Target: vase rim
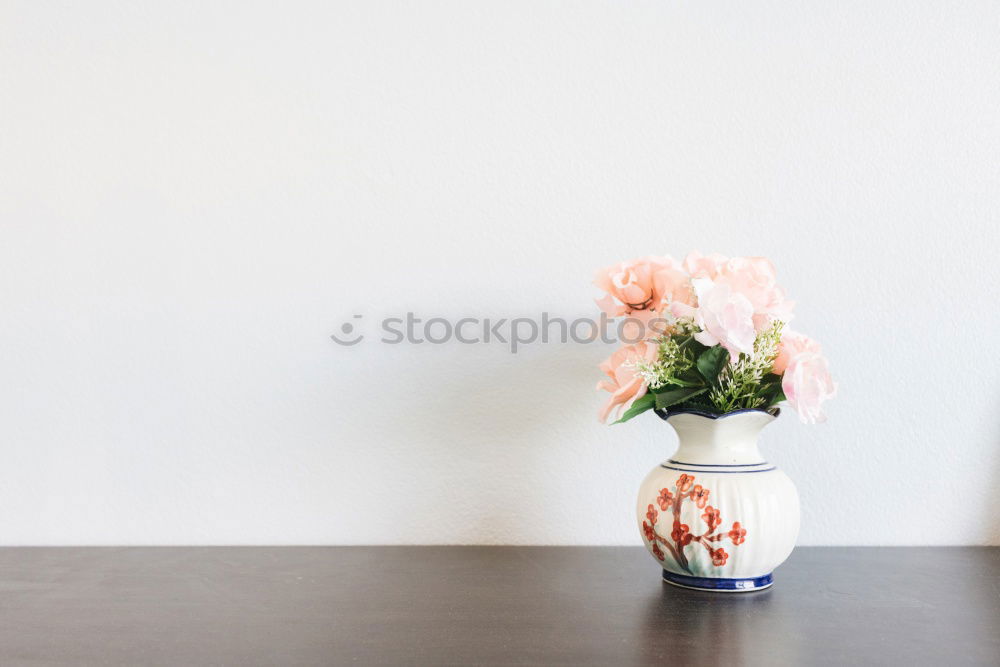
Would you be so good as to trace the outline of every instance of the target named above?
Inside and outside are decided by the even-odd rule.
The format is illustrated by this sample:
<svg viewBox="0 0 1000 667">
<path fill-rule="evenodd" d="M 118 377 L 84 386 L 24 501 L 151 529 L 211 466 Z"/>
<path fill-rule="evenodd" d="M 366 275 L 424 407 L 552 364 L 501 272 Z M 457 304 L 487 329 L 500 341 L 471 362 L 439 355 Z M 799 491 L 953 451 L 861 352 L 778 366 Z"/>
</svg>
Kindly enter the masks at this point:
<svg viewBox="0 0 1000 667">
<path fill-rule="evenodd" d="M 721 414 L 718 414 L 705 411 L 692 409 L 672 410 L 655 410 L 653 411 L 665 421 L 676 415 L 689 414 L 713 420 L 717 420 L 737 415 L 751 413 L 761 413 L 776 418 L 780 415 L 781 409 L 777 406 L 766 410 L 761 408 L 743 409 L 736 410 Z"/>
</svg>

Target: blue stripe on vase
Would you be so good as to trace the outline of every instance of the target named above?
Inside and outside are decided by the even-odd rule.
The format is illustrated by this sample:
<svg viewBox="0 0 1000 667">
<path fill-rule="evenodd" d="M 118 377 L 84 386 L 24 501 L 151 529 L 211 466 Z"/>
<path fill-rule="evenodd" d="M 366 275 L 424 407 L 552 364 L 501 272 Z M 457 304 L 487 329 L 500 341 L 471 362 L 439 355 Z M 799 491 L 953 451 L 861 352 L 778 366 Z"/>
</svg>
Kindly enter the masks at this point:
<svg viewBox="0 0 1000 667">
<path fill-rule="evenodd" d="M 702 469 L 682 468 L 661 464 L 661 467 L 682 472 L 693 472 L 717 474 L 746 474 L 764 472 L 776 470 L 776 465 L 768 468 L 747 470 L 724 470 Z"/>
<path fill-rule="evenodd" d="M 760 577 L 739 579 L 735 578 L 711 578 L 682 575 L 663 570 L 663 579 L 669 582 L 692 588 L 711 590 L 740 591 L 750 591 L 770 586 L 773 582 L 772 572 Z"/>
<path fill-rule="evenodd" d="M 703 464 L 683 462 L 670 459 L 668 462 L 675 464 L 692 466 L 711 467 L 749 467 L 767 465 L 766 461 L 750 464 Z"/>
<path fill-rule="evenodd" d="M 746 409 L 741 409 L 722 414 L 713 413 L 699 410 L 685 409 L 672 411 L 668 409 L 654 409 L 654 412 L 663 419 L 666 420 L 676 415 L 689 414 L 714 420 L 727 418 L 734 415 L 759 412 L 763 414 L 767 414 L 776 418 L 780 415 L 781 409 L 776 407 L 766 410 L 758 408 Z"/>
</svg>

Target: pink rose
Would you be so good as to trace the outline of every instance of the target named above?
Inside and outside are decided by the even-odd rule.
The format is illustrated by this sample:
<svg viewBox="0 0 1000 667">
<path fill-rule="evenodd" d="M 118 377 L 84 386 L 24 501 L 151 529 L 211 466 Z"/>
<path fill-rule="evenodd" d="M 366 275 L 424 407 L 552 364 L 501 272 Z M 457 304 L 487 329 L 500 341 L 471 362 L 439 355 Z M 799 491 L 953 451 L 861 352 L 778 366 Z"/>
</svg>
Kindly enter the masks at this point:
<svg viewBox="0 0 1000 667">
<path fill-rule="evenodd" d="M 773 373 L 780 375 L 784 373 L 788 365 L 795 356 L 801 353 L 810 352 L 817 354 L 823 354 L 819 343 L 812 339 L 789 329 L 785 329 L 780 339 L 777 356 L 773 364 Z"/>
<path fill-rule="evenodd" d="M 837 387 L 830 375 L 827 360 L 818 352 L 806 350 L 797 354 L 787 363 L 782 379 L 782 388 L 788 401 L 798 414 L 802 423 L 815 423 L 825 421 L 826 417 L 821 408 L 822 403 L 836 395 Z"/>
<path fill-rule="evenodd" d="M 604 422 L 613 411 L 617 417 L 623 410 L 627 410 L 635 401 L 647 392 L 647 382 L 636 373 L 634 363 L 639 360 L 655 362 L 658 352 L 658 346 L 653 343 L 641 342 L 637 344 L 621 347 L 599 366 L 609 379 L 598 383 L 597 387 L 612 393 L 599 415 L 600 421 Z"/>
<path fill-rule="evenodd" d="M 615 317 L 641 311 L 658 311 L 665 304 L 675 301 L 694 302 L 689 278 L 673 258 L 651 256 L 617 264 L 598 271 L 593 283 L 608 294 L 596 303 L 608 316 Z"/>
<path fill-rule="evenodd" d="M 715 283 L 706 279 L 697 279 L 693 281 L 698 299 L 698 306 L 694 314 L 695 322 L 702 330 L 694 336 L 697 341 L 707 346 L 721 345 L 729 352 L 730 360 L 734 362 L 738 359 L 740 353 L 751 354 L 756 336 L 753 320 L 754 309 L 752 304 L 745 295 L 735 292 L 726 283 Z M 680 317 L 687 310 L 684 306 L 676 306 L 673 311 Z"/>
<path fill-rule="evenodd" d="M 737 257 L 729 260 L 721 269 L 717 282 L 728 284 L 732 290 L 746 297 L 753 306 L 753 320 L 756 331 L 760 332 L 768 328 L 776 321 L 788 322 L 791 318 L 794 303 L 785 299 L 784 290 L 777 285 L 774 266 L 768 259 L 761 257 Z"/>
</svg>

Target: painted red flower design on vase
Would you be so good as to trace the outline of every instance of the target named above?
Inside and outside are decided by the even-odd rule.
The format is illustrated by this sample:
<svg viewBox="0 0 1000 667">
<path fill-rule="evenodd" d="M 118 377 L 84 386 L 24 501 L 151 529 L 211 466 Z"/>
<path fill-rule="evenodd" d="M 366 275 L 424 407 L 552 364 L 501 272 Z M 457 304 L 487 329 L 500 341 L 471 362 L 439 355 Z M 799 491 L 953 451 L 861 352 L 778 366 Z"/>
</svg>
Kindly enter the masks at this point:
<svg viewBox="0 0 1000 667">
<path fill-rule="evenodd" d="M 655 500 L 661 511 L 672 513 L 672 523 L 669 538 L 662 535 L 656 529 L 659 513 L 654 504 L 648 504 L 646 518 L 642 525 L 644 537 L 649 543 L 654 556 L 663 562 L 667 552 L 684 571 L 692 573 L 685 549 L 691 543 L 701 544 L 706 550 L 713 566 L 724 567 L 730 555 L 723 548 L 712 545 L 728 537 L 734 546 L 742 545 L 746 539 L 747 531 L 737 520 L 728 532 L 714 532 L 722 523 L 720 510 L 707 504 L 711 491 L 701 485 L 694 485 L 695 475 L 681 474 L 675 482 L 673 491 L 667 488 L 661 489 Z M 701 534 L 694 534 L 688 524 L 682 523 L 680 519 L 682 504 L 688 499 L 699 509 L 705 510 L 700 516 L 708 528 Z"/>
<path fill-rule="evenodd" d="M 708 498 L 710 494 L 709 490 L 704 488 L 700 485 L 695 485 L 691 493 L 691 498 L 699 509 L 704 509 L 707 503 Z"/>
<path fill-rule="evenodd" d="M 654 525 L 657 522 L 658 512 L 651 503 L 648 507 L 646 516 L 650 523 Z"/>
<path fill-rule="evenodd" d="M 657 501 L 662 511 L 667 511 L 673 502 L 674 498 L 673 493 L 667 489 L 662 489 L 657 499 Z"/>
<path fill-rule="evenodd" d="M 682 524 L 677 520 L 675 518 L 671 535 L 671 539 L 676 543 L 685 546 L 692 541 L 693 537 L 687 524 Z"/>
<path fill-rule="evenodd" d="M 646 539 L 653 543 L 654 546 L 656 546 L 656 534 L 655 530 L 652 525 L 644 521 L 642 525 L 643 531 Z"/>
<path fill-rule="evenodd" d="M 721 524 L 720 511 L 709 505 L 701 518 L 705 521 L 708 526 L 708 532 L 712 531 Z"/>
<path fill-rule="evenodd" d="M 690 488 L 694 480 L 695 479 L 693 475 L 682 474 L 678 479 L 675 484 L 676 487 L 680 493 L 686 493 Z"/>
</svg>

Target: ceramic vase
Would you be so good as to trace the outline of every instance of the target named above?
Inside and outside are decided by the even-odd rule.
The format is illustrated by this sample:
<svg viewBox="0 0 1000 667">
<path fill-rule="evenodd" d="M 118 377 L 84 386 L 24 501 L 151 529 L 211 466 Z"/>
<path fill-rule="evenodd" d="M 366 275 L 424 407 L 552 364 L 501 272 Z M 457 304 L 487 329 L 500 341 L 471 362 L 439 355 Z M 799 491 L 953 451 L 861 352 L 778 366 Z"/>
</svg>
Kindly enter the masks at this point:
<svg viewBox="0 0 1000 667">
<path fill-rule="evenodd" d="M 798 494 L 789 477 L 763 458 L 758 448 L 759 432 L 777 416 L 762 410 L 743 410 L 719 416 L 696 412 L 679 412 L 662 415 L 678 434 L 679 446 L 674 454 L 648 474 L 640 488 L 636 513 L 646 547 L 663 569 L 663 579 L 674 585 L 701 590 L 732 592 L 761 590 L 773 585 L 772 571 L 786 559 L 794 547 L 799 527 L 800 515 Z"/>
</svg>

